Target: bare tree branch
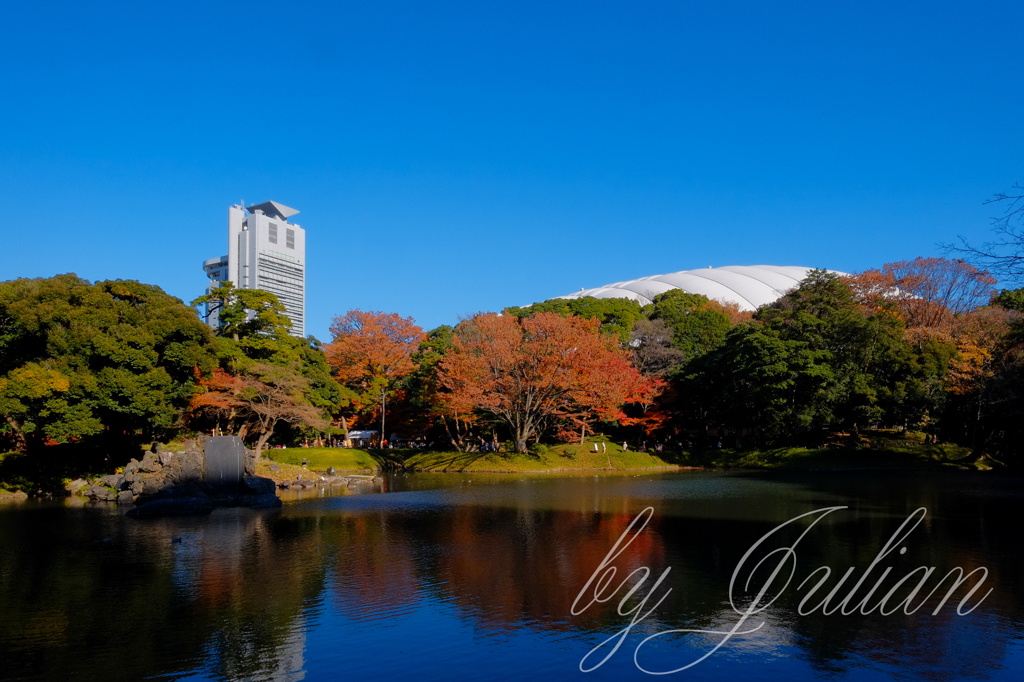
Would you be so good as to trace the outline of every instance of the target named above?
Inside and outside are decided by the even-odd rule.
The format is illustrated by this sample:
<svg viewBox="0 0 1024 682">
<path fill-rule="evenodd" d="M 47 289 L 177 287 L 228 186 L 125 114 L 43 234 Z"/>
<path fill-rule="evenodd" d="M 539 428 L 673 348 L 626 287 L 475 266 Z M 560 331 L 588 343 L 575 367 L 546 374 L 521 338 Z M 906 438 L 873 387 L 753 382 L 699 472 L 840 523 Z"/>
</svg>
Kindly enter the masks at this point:
<svg viewBox="0 0 1024 682">
<path fill-rule="evenodd" d="M 982 204 L 1001 204 L 1005 206 L 1003 214 L 992 218 L 992 227 L 995 237 L 979 246 L 972 244 L 963 236 L 959 236 L 959 244 L 940 244 L 947 254 L 960 254 L 964 259 L 1005 279 L 1017 283 L 1024 282 L 1024 185 L 1016 183 L 1009 192 L 999 192 Z"/>
</svg>

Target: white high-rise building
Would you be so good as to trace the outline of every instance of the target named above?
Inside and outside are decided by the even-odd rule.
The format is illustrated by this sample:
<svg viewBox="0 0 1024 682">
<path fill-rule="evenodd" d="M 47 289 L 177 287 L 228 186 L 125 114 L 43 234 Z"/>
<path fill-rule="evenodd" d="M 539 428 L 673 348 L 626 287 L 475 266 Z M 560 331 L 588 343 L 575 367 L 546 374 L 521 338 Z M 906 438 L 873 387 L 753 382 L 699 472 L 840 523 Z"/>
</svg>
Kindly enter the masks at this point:
<svg viewBox="0 0 1024 682">
<path fill-rule="evenodd" d="M 300 212 L 273 200 L 246 207 L 234 205 L 229 208 L 229 240 L 228 255 L 204 261 L 204 270 L 211 281 L 207 290 L 208 294 L 219 282 L 230 281 L 236 288 L 264 290 L 275 294 L 284 306 L 291 324 L 290 335 L 304 338 L 305 286 L 305 231 L 297 224 L 289 223 L 288 218 Z M 207 306 L 207 321 L 214 329 L 220 325 L 216 306 Z"/>
</svg>

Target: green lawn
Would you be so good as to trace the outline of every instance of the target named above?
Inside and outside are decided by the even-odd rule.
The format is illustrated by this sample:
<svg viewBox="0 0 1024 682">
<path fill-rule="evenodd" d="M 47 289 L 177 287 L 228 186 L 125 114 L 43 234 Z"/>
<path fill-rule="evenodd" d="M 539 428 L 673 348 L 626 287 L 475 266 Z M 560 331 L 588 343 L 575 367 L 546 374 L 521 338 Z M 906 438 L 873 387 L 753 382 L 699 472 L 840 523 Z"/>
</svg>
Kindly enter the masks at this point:
<svg viewBox="0 0 1024 682">
<path fill-rule="evenodd" d="M 589 439 L 582 448 L 578 444 L 569 444 L 532 446 L 528 454 L 409 450 L 362 450 L 327 448 L 295 448 L 267 450 L 266 455 L 277 462 L 299 465 L 306 458 L 309 470 L 322 471 L 333 465 L 339 472 L 387 468 L 429 472 L 461 471 L 468 472 L 518 472 L 649 469 L 683 467 L 697 467 L 719 469 L 787 469 L 791 470 L 965 468 L 987 469 L 992 462 L 972 462 L 969 457 L 969 448 L 947 444 L 925 444 L 922 434 L 874 431 L 866 433 L 860 447 L 813 448 L 787 447 L 759 450 L 718 449 L 689 452 L 666 451 L 660 455 L 632 450 L 623 451 L 621 443 L 606 441 L 607 453 L 593 453 L 593 442 L 601 443 L 602 438 Z"/>
<path fill-rule="evenodd" d="M 566 444 L 534 447 L 530 453 L 518 454 L 513 452 L 491 453 L 472 452 L 468 453 L 424 451 L 417 450 L 397 451 L 405 469 L 420 471 L 512 472 L 611 469 L 666 468 L 674 466 L 651 453 L 632 451 L 623 452 L 620 444 L 607 442 L 608 453 L 593 453 L 593 441 L 588 440 L 581 452 L 579 444 Z"/>
<path fill-rule="evenodd" d="M 332 466 L 339 471 L 357 471 L 376 470 L 379 466 L 382 459 L 362 450 L 339 448 L 289 448 L 265 450 L 263 454 L 276 462 L 296 465 L 300 465 L 303 459 L 307 460 L 309 470 L 323 471 Z"/>
<path fill-rule="evenodd" d="M 437 452 L 427 451 L 394 451 L 390 458 L 401 462 L 406 470 L 428 471 L 508 472 L 604 469 L 637 469 L 681 466 L 723 469 L 787 469 L 791 470 L 878 469 L 929 469 L 940 468 L 987 469 L 1000 464 L 990 461 L 974 462 L 969 456 L 970 448 L 951 444 L 925 444 L 923 434 L 880 431 L 865 432 L 860 447 L 803 448 L 785 447 L 761 450 L 735 450 L 727 448 L 692 452 L 666 451 L 658 455 L 630 450 L 624 453 L 620 444 L 608 442 L 608 455 L 592 453 L 593 441 L 589 440 L 580 454 L 578 444 L 533 447 L 530 454 Z"/>
</svg>

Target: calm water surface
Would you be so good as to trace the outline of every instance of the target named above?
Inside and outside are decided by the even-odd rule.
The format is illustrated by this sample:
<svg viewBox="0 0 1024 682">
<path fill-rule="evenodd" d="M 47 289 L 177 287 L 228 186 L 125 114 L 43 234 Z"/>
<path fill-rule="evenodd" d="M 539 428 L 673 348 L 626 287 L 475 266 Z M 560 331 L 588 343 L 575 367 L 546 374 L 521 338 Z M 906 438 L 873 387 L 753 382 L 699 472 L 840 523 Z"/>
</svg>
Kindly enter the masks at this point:
<svg viewBox="0 0 1024 682">
<path fill-rule="evenodd" d="M 669 679 L 728 680 L 1024 680 L 1024 545 L 1021 530 L 1023 479 L 966 472 L 766 475 L 689 472 L 638 476 L 544 477 L 451 474 L 392 476 L 387 494 L 292 498 L 279 511 L 219 510 L 209 517 L 141 521 L 125 518 L 117 508 L 33 503 L 0 508 L 0 680 L 100 680 L 182 679 L 211 680 L 442 680 L 653 679 L 634 666 L 634 653 L 645 636 L 671 629 L 728 630 L 741 618 L 729 604 L 729 579 L 748 548 L 777 525 L 814 509 L 846 505 L 816 524 L 798 544 L 794 581 L 778 600 L 747 623 L 762 628 L 729 641 L 709 658 Z M 800 582 L 821 565 L 832 569 L 828 590 L 850 566 L 854 583 L 900 525 L 918 506 L 928 508 L 927 518 L 878 567 L 857 596 L 867 592 L 886 568 L 892 569 L 875 600 L 915 567 L 937 567 L 928 589 L 954 567 L 987 567 L 989 595 L 969 616 L 955 615 L 964 587 L 938 615 L 931 615 L 937 599 L 912 615 L 799 615 Z M 638 513 L 653 506 L 653 519 L 616 560 L 615 586 L 632 570 L 648 567 L 653 574 L 623 610 L 634 607 L 667 568 L 672 568 L 643 610 L 671 591 L 603 666 L 587 674 L 579 670 L 586 653 L 630 623 L 615 611 L 620 596 L 571 616 L 572 602 Z M 702 657 L 722 636 L 691 634 L 656 639 L 643 647 L 637 659 L 649 670 L 672 670 Z M 756 558 L 793 541 L 808 525 L 789 525 Z M 735 592 L 740 609 L 755 595 L 740 589 Z"/>
</svg>

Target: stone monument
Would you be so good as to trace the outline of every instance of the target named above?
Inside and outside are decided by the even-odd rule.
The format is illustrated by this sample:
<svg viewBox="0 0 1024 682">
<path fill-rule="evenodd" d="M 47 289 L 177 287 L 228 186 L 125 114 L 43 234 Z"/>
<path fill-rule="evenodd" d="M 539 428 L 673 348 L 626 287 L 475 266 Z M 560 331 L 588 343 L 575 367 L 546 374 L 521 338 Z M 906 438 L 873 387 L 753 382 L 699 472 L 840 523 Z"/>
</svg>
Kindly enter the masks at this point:
<svg viewBox="0 0 1024 682">
<path fill-rule="evenodd" d="M 245 473 L 247 450 L 241 439 L 237 436 L 220 436 L 207 438 L 205 445 L 205 451 L 204 482 L 220 486 L 241 484 Z"/>
</svg>

